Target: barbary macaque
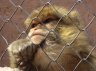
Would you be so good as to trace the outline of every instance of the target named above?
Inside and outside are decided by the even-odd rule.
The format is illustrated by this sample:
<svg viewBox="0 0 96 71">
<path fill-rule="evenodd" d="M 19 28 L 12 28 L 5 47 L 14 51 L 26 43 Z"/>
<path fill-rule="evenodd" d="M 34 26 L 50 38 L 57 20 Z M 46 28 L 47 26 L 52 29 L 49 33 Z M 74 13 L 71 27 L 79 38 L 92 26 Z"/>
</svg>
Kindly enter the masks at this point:
<svg viewBox="0 0 96 71">
<path fill-rule="evenodd" d="M 54 6 L 54 8 L 51 6 L 47 6 L 42 9 L 42 7 L 39 8 L 33 11 L 30 16 L 26 19 L 24 23 L 26 26 L 26 28 L 30 27 L 29 31 L 27 31 L 28 35 L 25 39 L 20 39 L 15 41 L 9 45 L 8 49 L 10 61 L 10 67 L 14 68 L 18 68 L 21 71 L 95 71 L 94 67 L 92 66 L 95 66 L 95 60 L 93 56 L 91 55 L 89 55 L 89 53 L 90 52 L 88 48 L 92 47 L 90 43 L 89 44 L 88 39 L 84 31 L 80 30 L 80 29 L 82 26 L 82 22 L 77 11 L 71 11 L 69 14 L 69 11 L 65 8 L 58 6 Z M 88 55 L 90 56 L 87 58 Z M 80 61 L 80 65 L 79 63 Z M 62 17 L 63 16 L 65 17 Z"/>
</svg>

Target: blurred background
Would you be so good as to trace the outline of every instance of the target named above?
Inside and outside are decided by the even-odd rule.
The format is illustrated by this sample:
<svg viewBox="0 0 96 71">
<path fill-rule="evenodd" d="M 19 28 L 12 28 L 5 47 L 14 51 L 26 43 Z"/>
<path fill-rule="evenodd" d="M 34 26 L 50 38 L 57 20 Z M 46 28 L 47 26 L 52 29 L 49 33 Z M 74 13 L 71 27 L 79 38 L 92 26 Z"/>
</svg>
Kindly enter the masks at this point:
<svg viewBox="0 0 96 71">
<path fill-rule="evenodd" d="M 25 35 L 24 30 L 26 29 L 23 23 L 24 21 L 32 11 L 33 10 L 41 6 L 43 6 L 48 2 L 52 5 L 64 6 L 64 7 L 69 9 L 69 10 L 73 7 L 74 7 L 73 10 L 77 10 L 79 13 L 85 25 L 84 27 L 86 28 L 86 32 L 88 36 L 88 38 L 90 42 L 93 46 L 94 47 L 95 47 L 96 41 L 96 17 L 95 19 L 96 15 L 96 0 L 50 0 L 52 1 L 48 0 L 0 0 L 0 66 L 9 66 L 9 61 L 8 54 L 6 50 L 6 49 L 10 43 L 20 38 L 22 38 L 26 37 L 26 33 Z M 95 48 L 92 52 L 94 55 L 95 56 L 96 49 Z"/>
</svg>

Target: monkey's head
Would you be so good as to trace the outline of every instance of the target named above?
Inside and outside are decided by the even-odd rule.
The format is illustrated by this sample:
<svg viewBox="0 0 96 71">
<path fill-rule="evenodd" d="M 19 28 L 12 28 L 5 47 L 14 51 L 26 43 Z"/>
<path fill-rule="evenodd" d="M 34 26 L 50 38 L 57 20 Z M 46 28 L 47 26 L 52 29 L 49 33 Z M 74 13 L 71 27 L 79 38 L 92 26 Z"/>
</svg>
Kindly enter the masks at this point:
<svg viewBox="0 0 96 71">
<path fill-rule="evenodd" d="M 42 8 L 44 7 L 41 7 L 33 11 L 29 17 L 24 21 L 26 22 L 24 22 L 27 28 L 30 27 L 30 29 L 28 33 L 28 37 L 31 38 L 32 42 L 35 44 L 40 44 L 46 37 L 46 41 L 47 40 L 51 39 L 50 40 L 54 41 L 54 40 L 58 42 L 59 41 L 60 43 L 60 40 L 65 40 L 67 42 L 71 42 L 78 33 L 79 31 L 77 27 L 78 26 L 82 25 L 81 24 L 79 17 L 79 15 L 77 11 L 72 11 L 69 13 L 70 12 L 66 9 L 62 7 L 56 6 L 54 6 L 54 8 L 51 6 L 45 6 L 47 7 Z"/>
</svg>

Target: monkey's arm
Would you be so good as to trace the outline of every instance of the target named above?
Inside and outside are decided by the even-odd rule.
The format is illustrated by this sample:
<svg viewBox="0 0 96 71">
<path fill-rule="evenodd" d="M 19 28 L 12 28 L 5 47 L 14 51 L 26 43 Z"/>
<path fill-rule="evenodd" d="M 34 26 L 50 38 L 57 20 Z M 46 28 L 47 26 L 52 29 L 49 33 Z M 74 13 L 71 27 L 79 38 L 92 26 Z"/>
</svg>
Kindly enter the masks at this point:
<svg viewBox="0 0 96 71">
<path fill-rule="evenodd" d="M 29 62 L 29 64 L 32 63 L 27 61 L 32 61 L 34 53 L 35 53 L 36 49 L 33 45 L 31 41 L 30 40 L 26 38 L 27 39 L 21 39 L 16 41 L 9 45 L 8 50 L 10 61 L 10 66 L 13 68 L 18 68 L 16 67 L 20 68 L 19 67 L 21 68 L 25 66 L 25 68 L 28 64 Z"/>
</svg>

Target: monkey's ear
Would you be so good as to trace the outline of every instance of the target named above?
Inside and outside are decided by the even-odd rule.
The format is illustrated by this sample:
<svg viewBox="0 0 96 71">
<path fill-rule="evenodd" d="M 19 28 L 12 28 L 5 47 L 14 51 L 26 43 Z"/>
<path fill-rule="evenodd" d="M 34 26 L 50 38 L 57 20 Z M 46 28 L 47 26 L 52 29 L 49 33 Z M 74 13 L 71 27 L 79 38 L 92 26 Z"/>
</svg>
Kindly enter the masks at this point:
<svg viewBox="0 0 96 71">
<path fill-rule="evenodd" d="M 79 13 L 76 11 L 72 11 L 71 13 L 70 11 L 69 17 L 74 21 L 81 19 L 80 18 Z"/>
<path fill-rule="evenodd" d="M 70 17 L 72 21 L 70 22 L 72 22 L 80 28 L 83 28 L 84 27 L 84 23 L 80 16 L 80 14 L 76 11 L 72 11 L 71 13 L 70 11 L 69 17 Z"/>
<path fill-rule="evenodd" d="M 85 25 L 84 24 L 80 24 L 84 22 L 80 20 L 82 20 L 79 13 L 76 11 L 71 11 L 68 16 L 70 20 L 69 19 L 69 23 L 74 23 L 74 25 L 76 25 L 81 28 Z"/>
</svg>

